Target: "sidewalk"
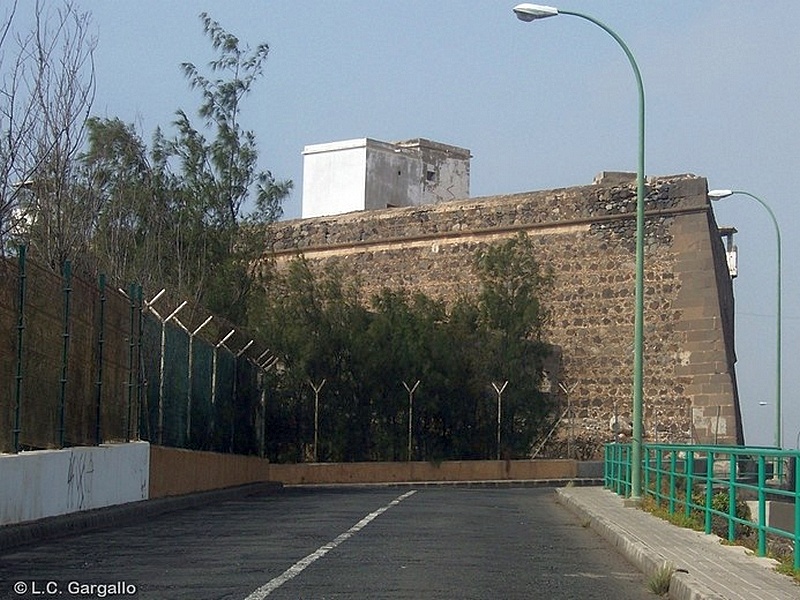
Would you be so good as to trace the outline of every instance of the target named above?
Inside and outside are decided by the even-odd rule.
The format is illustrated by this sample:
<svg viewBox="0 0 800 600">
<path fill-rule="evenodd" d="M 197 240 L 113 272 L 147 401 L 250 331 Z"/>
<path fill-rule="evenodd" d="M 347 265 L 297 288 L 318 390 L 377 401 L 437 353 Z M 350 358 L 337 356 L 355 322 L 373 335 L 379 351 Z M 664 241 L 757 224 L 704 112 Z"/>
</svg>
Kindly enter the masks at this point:
<svg viewBox="0 0 800 600">
<path fill-rule="evenodd" d="M 672 578 L 669 597 L 674 600 L 799 600 L 800 586 L 790 577 L 774 572 L 775 560 L 757 557 L 742 547 L 722 545 L 718 537 L 678 527 L 637 508 L 625 507 L 622 498 L 608 490 L 598 487 L 563 487 L 556 490 L 558 501 L 588 522 L 589 526 L 614 546 L 647 576 L 665 564 L 671 564 L 678 570 Z"/>
</svg>

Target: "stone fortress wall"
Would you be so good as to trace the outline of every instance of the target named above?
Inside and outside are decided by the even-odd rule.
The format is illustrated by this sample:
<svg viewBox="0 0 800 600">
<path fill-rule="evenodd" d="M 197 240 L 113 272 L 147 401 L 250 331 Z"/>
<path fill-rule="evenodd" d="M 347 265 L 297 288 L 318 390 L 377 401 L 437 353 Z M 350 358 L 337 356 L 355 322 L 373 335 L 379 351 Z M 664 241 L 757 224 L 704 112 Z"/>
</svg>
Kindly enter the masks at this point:
<svg viewBox="0 0 800 600">
<path fill-rule="evenodd" d="M 626 435 L 631 416 L 632 388 L 636 192 L 632 174 L 604 173 L 592 185 L 457 201 L 425 206 L 359 212 L 282 222 L 272 226 L 273 246 L 270 255 L 280 265 L 300 253 L 314 265 L 337 263 L 347 276 L 360 278 L 366 298 L 382 287 L 415 289 L 442 300 L 477 291 L 470 266 L 476 249 L 523 232 L 536 244 L 538 261 L 555 269 L 555 285 L 544 303 L 552 313 L 545 340 L 561 348 L 561 369 L 551 380 L 551 391 L 558 396 L 564 416 L 544 455 L 596 456 L 600 444 Z M 644 440 L 730 444 L 743 442 L 734 365 L 733 292 L 724 249 L 707 194 L 707 180 L 689 174 L 648 179 L 647 185 L 645 259 Z"/>
</svg>

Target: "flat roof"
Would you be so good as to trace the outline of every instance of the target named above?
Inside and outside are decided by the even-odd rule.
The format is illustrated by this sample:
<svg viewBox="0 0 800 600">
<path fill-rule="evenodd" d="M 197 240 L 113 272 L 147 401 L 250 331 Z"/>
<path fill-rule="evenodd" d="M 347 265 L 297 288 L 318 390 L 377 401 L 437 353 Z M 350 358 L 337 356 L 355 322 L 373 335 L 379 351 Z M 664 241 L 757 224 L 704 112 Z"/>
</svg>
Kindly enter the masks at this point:
<svg viewBox="0 0 800 600">
<path fill-rule="evenodd" d="M 375 147 L 390 151 L 404 150 L 418 148 L 432 149 L 440 152 L 454 155 L 464 159 L 470 159 L 471 155 L 468 149 L 433 141 L 423 138 L 417 138 L 396 142 L 385 142 L 369 138 L 356 138 L 347 140 L 309 145 L 305 146 L 302 154 L 307 155 L 368 147 Z"/>
</svg>

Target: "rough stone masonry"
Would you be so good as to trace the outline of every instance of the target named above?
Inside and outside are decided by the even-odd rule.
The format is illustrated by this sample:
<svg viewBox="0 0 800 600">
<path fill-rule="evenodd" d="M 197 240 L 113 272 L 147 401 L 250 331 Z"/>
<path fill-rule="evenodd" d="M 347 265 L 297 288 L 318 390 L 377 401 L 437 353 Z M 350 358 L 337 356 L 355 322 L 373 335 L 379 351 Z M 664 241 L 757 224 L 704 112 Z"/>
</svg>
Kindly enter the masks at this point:
<svg viewBox="0 0 800 600">
<path fill-rule="evenodd" d="M 470 268 L 476 249 L 524 232 L 535 244 L 539 263 L 553 266 L 556 280 L 551 294 L 543 300 L 551 314 L 545 340 L 561 348 L 559 369 L 549 374 L 550 390 L 560 400 L 560 424 L 541 454 L 588 458 L 599 454 L 601 443 L 629 435 L 632 395 L 636 192 L 631 174 L 602 173 L 591 185 L 458 201 L 418 207 L 397 208 L 281 222 L 272 226 L 273 248 L 264 256 L 280 266 L 299 254 L 318 267 L 333 262 L 349 277 L 357 277 L 365 287 L 364 298 L 383 287 L 414 289 L 445 300 L 477 291 Z M 707 180 L 690 174 L 653 178 L 647 181 L 645 258 L 644 435 L 646 441 L 734 444 L 743 442 L 734 365 L 733 292 L 724 249 L 707 194 Z"/>
</svg>

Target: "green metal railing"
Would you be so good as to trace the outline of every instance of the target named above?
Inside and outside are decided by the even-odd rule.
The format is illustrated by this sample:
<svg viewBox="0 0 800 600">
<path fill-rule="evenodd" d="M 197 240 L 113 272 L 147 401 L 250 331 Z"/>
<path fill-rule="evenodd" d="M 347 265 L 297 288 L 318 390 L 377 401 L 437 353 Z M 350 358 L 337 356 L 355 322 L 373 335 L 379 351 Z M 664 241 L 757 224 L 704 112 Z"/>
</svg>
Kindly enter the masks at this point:
<svg viewBox="0 0 800 600">
<path fill-rule="evenodd" d="M 757 554 L 764 557 L 767 552 L 767 535 L 791 539 L 794 544 L 794 569 L 800 569 L 800 451 L 758 447 L 684 445 L 679 444 L 643 444 L 642 460 L 643 494 L 652 497 L 658 506 L 665 508 L 670 514 L 683 513 L 686 517 L 697 516 L 707 534 L 711 533 L 714 521 L 723 523 L 728 541 L 734 541 L 739 531 L 749 528 L 757 533 Z M 631 444 L 612 443 L 605 446 L 604 476 L 605 487 L 620 495 L 631 496 Z M 792 525 L 784 529 L 767 522 L 767 501 L 784 504 L 794 516 Z M 757 508 L 755 518 L 750 515 L 746 501 L 754 502 Z"/>
</svg>

